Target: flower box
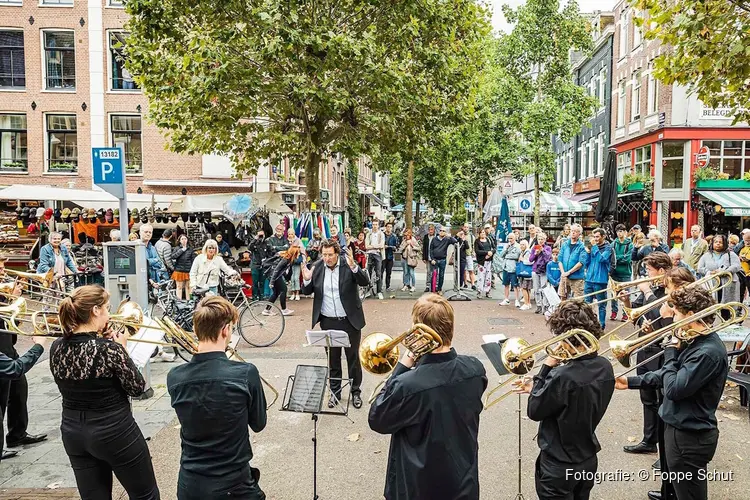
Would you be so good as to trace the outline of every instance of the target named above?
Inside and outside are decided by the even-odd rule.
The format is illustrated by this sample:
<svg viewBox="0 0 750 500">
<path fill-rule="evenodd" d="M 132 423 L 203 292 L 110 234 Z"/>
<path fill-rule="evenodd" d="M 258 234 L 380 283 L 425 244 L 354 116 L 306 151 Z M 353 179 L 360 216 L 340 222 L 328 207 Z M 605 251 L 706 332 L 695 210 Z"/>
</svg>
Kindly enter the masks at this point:
<svg viewBox="0 0 750 500">
<path fill-rule="evenodd" d="M 644 183 L 642 182 L 636 182 L 629 185 L 628 184 L 627 191 L 630 192 L 643 191 L 644 189 Z"/>
<path fill-rule="evenodd" d="M 720 189 L 733 190 L 735 189 L 750 190 L 750 181 L 739 179 L 717 179 L 713 180 L 700 180 L 696 181 L 696 189 Z"/>
</svg>

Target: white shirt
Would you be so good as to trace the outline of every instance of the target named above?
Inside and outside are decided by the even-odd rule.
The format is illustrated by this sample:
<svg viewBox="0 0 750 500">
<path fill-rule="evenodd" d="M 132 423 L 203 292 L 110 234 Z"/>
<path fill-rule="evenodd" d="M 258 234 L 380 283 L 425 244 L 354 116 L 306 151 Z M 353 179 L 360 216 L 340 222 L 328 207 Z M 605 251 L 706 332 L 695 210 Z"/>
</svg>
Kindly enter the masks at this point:
<svg viewBox="0 0 750 500">
<path fill-rule="evenodd" d="M 385 240 L 385 236 L 382 231 L 378 230 L 377 232 L 373 231 L 367 237 L 368 246 L 373 248 L 368 249 L 366 253 L 370 253 L 380 255 L 382 259 L 384 254 Z"/>
<path fill-rule="evenodd" d="M 339 290 L 340 266 L 340 261 L 338 261 L 333 269 L 324 264 L 323 279 L 323 293 L 321 311 L 321 315 L 333 318 L 345 317 L 346 315 L 340 296 Z M 311 280 L 303 280 L 305 287 L 309 284 Z M 352 272 L 358 272 L 358 267 L 355 267 Z"/>
</svg>

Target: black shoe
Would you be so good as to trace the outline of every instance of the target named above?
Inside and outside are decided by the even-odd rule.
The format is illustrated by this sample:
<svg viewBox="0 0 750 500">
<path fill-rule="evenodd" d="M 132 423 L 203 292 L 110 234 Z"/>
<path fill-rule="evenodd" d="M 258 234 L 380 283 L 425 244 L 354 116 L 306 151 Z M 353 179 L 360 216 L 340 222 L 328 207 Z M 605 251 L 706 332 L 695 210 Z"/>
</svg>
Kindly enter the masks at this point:
<svg viewBox="0 0 750 500">
<path fill-rule="evenodd" d="M 353 394 L 352 397 L 352 404 L 354 408 L 359 409 L 362 407 L 363 403 L 362 399 L 360 395 L 361 394 Z"/>
<path fill-rule="evenodd" d="M 334 395 L 331 395 L 328 404 L 328 408 L 333 408 L 339 404 L 340 399 L 341 398 Z"/>
<path fill-rule="evenodd" d="M 15 457 L 18 455 L 18 451 L 9 450 L 8 451 L 4 451 L 2 452 L 2 456 L 0 460 L 4 460 Z"/>
<path fill-rule="evenodd" d="M 650 491 L 648 492 L 648 496 L 649 500 L 661 500 L 662 498 L 661 492 L 659 491 L 653 490 L 655 491 Z"/>
<path fill-rule="evenodd" d="M 47 439 L 47 434 L 42 434 L 36 435 L 26 434 L 23 438 L 17 441 L 13 441 L 7 440 L 7 446 L 12 448 L 24 445 L 28 445 L 38 443 L 43 441 Z"/>
<path fill-rule="evenodd" d="M 652 465 L 652 469 L 659 471 L 661 471 L 661 463 L 660 459 L 657 459 Z"/>
<path fill-rule="evenodd" d="M 624 452 L 638 454 L 657 453 L 657 446 L 654 444 L 650 444 L 643 441 L 635 445 L 625 446 L 624 445 L 623 450 Z"/>
<path fill-rule="evenodd" d="M 430 288 L 428 287 L 427 286 L 424 290 L 424 292 L 430 292 Z"/>
<path fill-rule="evenodd" d="M 537 306 L 536 311 L 535 309 L 535 314 L 542 314 L 543 310 L 542 312 L 542 308 L 541 306 Z"/>
</svg>

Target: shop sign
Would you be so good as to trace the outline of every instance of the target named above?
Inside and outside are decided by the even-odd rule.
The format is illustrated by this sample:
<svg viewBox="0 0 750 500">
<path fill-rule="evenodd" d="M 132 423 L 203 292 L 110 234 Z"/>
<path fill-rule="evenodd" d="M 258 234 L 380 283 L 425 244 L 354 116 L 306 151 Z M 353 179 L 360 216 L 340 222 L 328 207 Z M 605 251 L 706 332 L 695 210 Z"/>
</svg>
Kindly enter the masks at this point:
<svg viewBox="0 0 750 500">
<path fill-rule="evenodd" d="M 700 118 L 708 120 L 722 120 L 733 119 L 735 114 L 733 108 L 724 107 L 718 108 L 709 108 L 702 104 L 700 111 Z"/>
<path fill-rule="evenodd" d="M 750 216 L 750 208 L 726 208 L 724 209 L 726 217 L 727 216 Z"/>
<path fill-rule="evenodd" d="M 580 193 L 592 191 L 596 191 L 600 190 L 601 182 L 601 177 L 596 177 L 579 182 L 575 183 L 573 187 L 573 193 Z"/>
<path fill-rule="evenodd" d="M 563 187 L 561 190 L 561 196 L 568 199 L 572 197 L 573 193 L 573 191 L 571 187 Z"/>
<path fill-rule="evenodd" d="M 705 167 L 709 164 L 710 160 L 710 149 L 706 146 L 702 146 L 699 150 L 696 156 L 696 162 L 698 167 L 701 168 Z"/>
</svg>

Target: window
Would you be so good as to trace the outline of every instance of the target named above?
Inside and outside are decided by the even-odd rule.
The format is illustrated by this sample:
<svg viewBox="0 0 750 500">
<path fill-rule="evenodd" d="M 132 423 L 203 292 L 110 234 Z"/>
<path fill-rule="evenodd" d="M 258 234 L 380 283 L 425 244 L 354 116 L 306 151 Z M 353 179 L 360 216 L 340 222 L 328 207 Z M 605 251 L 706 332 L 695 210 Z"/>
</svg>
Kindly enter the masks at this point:
<svg viewBox="0 0 750 500">
<path fill-rule="evenodd" d="M 636 149 L 635 169 L 635 173 L 642 174 L 649 176 L 651 175 L 651 145 Z"/>
<path fill-rule="evenodd" d="M 109 32 L 109 46 L 111 66 L 111 90 L 133 90 L 138 88 L 133 80 L 132 76 L 125 67 L 125 62 L 127 58 L 125 51 L 125 44 L 128 34 L 123 32 Z"/>
<path fill-rule="evenodd" d="M 73 5 L 74 1 L 72 0 L 42 0 L 42 5 Z"/>
<path fill-rule="evenodd" d="M 647 93 L 647 111 L 649 115 L 657 112 L 658 102 L 658 82 L 655 78 L 653 73 L 654 69 L 654 65 L 653 62 L 650 62 L 648 68 Z"/>
<path fill-rule="evenodd" d="M 681 189 L 683 186 L 684 141 L 664 141 L 662 144 L 662 189 Z"/>
<path fill-rule="evenodd" d="M 572 146 L 569 151 L 568 160 L 568 183 L 575 181 L 575 168 L 574 151 Z"/>
<path fill-rule="evenodd" d="M 555 161 L 556 171 L 556 182 L 558 188 L 562 185 L 562 175 L 563 171 L 562 164 L 562 158 L 558 156 Z"/>
<path fill-rule="evenodd" d="M 23 31 L 17 31 L 0 31 L 0 88 L 25 88 L 25 67 L 24 46 Z"/>
<path fill-rule="evenodd" d="M 46 115 L 47 134 L 48 172 L 77 172 L 77 121 L 75 115 Z"/>
<path fill-rule="evenodd" d="M 605 138 L 604 133 L 600 133 L 598 137 L 598 174 L 603 175 L 605 168 Z"/>
<path fill-rule="evenodd" d="M 26 114 L 0 114 L 0 171 L 5 172 L 27 172 L 27 147 Z"/>
<path fill-rule="evenodd" d="M 617 127 L 621 127 L 625 125 L 625 89 L 626 85 L 625 80 L 621 80 L 618 85 L 618 95 L 617 118 Z"/>
<path fill-rule="evenodd" d="M 124 7 L 126 0 L 109 0 L 108 5 L 112 7 Z"/>
<path fill-rule="evenodd" d="M 607 79 L 607 72 L 606 68 L 601 68 L 599 75 L 599 102 L 600 108 L 604 108 L 606 103 L 605 100 L 606 85 Z"/>
<path fill-rule="evenodd" d="M 719 141 L 703 141 L 702 145 L 708 147 L 710 151 L 710 166 L 717 168 L 723 173 L 728 174 L 730 179 L 740 179 L 744 176 L 745 172 L 750 172 L 750 141 Z"/>
<path fill-rule="evenodd" d="M 641 71 L 633 72 L 632 90 L 631 97 L 631 121 L 635 121 L 640 119 L 640 115 L 641 77 Z"/>
<path fill-rule="evenodd" d="M 618 177 L 618 183 L 622 183 L 625 174 L 631 173 L 632 151 L 628 151 L 617 155 Z"/>
<path fill-rule="evenodd" d="M 621 59 L 628 55 L 628 14 L 625 10 L 621 14 L 621 18 L 619 36 L 619 56 Z"/>
<path fill-rule="evenodd" d="M 591 177 L 597 174 L 595 158 L 595 154 L 597 148 L 595 144 L 596 142 L 593 136 L 588 140 L 588 168 L 587 177 Z"/>
<path fill-rule="evenodd" d="M 76 84 L 75 77 L 75 66 L 74 33 L 71 31 L 45 31 L 43 34 L 44 42 L 45 64 L 44 70 L 45 76 L 45 89 L 75 89 Z"/>
<path fill-rule="evenodd" d="M 23 0 L 0 0 L 0 5 L 4 5 L 2 4 L 9 5 L 21 5 L 23 4 Z"/>
<path fill-rule="evenodd" d="M 579 153 L 579 163 L 580 167 L 578 171 L 579 177 L 573 180 L 579 180 L 585 178 L 586 166 L 586 157 L 587 159 L 586 145 L 582 144 L 580 148 L 578 149 Z"/>
<path fill-rule="evenodd" d="M 638 25 L 636 18 L 639 17 L 637 12 L 633 12 L 633 25 L 634 29 L 633 46 L 634 49 L 639 47 L 642 43 L 643 35 L 642 27 Z"/>
<path fill-rule="evenodd" d="M 124 155 L 126 174 L 139 174 L 143 173 L 142 162 L 142 131 L 141 127 L 142 121 L 140 116 L 134 115 L 111 115 L 111 132 L 112 138 L 111 142 L 113 146 L 122 148 Z"/>
</svg>

